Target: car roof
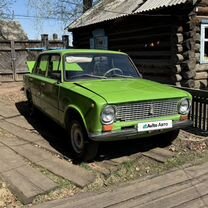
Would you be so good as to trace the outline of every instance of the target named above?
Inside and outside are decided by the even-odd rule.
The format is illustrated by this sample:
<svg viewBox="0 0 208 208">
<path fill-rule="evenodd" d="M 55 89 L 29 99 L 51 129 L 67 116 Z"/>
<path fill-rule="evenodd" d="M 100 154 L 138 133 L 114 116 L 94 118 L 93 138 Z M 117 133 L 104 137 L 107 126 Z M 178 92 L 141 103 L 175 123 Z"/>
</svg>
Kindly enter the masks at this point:
<svg viewBox="0 0 208 208">
<path fill-rule="evenodd" d="M 126 53 L 121 52 L 117 51 L 105 50 L 89 49 L 58 49 L 56 50 L 49 50 L 42 52 L 42 54 L 49 53 L 54 53 L 52 54 L 56 53 L 64 55 L 65 54 L 77 54 L 75 53 L 80 54 L 86 54 L 93 53 L 97 54 L 95 53 L 100 54 L 121 54 L 126 55 Z"/>
</svg>

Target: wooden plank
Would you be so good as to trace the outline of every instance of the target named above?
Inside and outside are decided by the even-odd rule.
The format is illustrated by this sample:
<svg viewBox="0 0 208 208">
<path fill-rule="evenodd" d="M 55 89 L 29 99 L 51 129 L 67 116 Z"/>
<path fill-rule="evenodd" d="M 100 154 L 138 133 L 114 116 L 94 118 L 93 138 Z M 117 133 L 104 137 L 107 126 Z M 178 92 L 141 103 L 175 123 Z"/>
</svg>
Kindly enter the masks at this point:
<svg viewBox="0 0 208 208">
<path fill-rule="evenodd" d="M 9 148 L 3 145 L 4 146 L 0 146 L 0 174 L 3 179 L 7 184 L 8 182 L 9 187 L 22 203 L 26 204 L 32 202 L 35 196 L 48 192 L 56 187 L 56 184 L 36 170 L 29 166 L 27 161 L 13 151 Z"/>
<path fill-rule="evenodd" d="M 207 112 L 208 108 L 207 110 L 207 106 L 208 105 L 204 104 L 203 113 L 204 117 L 203 122 L 203 126 L 205 131 L 208 130 L 206 127 L 206 123 L 208 123 Z"/>
<path fill-rule="evenodd" d="M 200 103 L 196 102 L 195 103 L 195 107 L 197 108 L 194 109 L 195 119 L 195 127 L 198 127 L 198 104 Z"/>
<path fill-rule="evenodd" d="M 207 120 L 206 118 L 207 125 L 207 129 L 206 129 L 208 132 L 208 105 L 206 105 L 207 112 L 206 110 L 207 114 Z"/>
<path fill-rule="evenodd" d="M 199 3 L 200 6 L 208 6 L 208 4 L 207 0 L 201 0 Z"/>
<path fill-rule="evenodd" d="M 193 187 L 188 188 L 180 191 L 178 191 L 172 194 L 168 195 L 164 197 L 159 198 L 155 200 L 149 201 L 149 202 L 139 206 L 138 207 L 136 203 L 135 205 L 134 203 L 135 207 L 142 208 L 153 208 L 151 207 L 158 208 L 164 207 L 167 208 L 171 208 L 176 207 L 193 200 L 198 199 L 203 196 L 206 196 L 208 193 L 208 184 L 203 182 L 199 184 L 198 184 Z M 128 207 L 131 207 L 131 204 L 129 204 L 130 206 Z M 138 201 L 137 202 L 140 204 Z M 203 194 L 202 192 L 203 190 Z"/>
<path fill-rule="evenodd" d="M 95 178 L 94 174 L 88 171 L 81 167 L 74 165 L 63 159 L 56 157 L 50 153 L 35 146 L 30 144 L 23 144 L 25 145 L 18 146 L 14 146 L 11 148 L 20 155 L 26 158 L 32 162 L 47 169 L 55 174 L 60 176 L 70 181 L 76 185 L 80 187 L 84 187 L 89 184 L 93 182 Z"/>
<path fill-rule="evenodd" d="M 11 59 L 13 74 L 13 80 L 16 81 L 16 63 L 15 62 L 16 58 L 15 49 L 15 45 L 14 41 L 11 41 Z"/>
<path fill-rule="evenodd" d="M 121 43 L 114 43 L 111 47 L 112 50 L 117 50 L 119 49 L 123 51 L 128 53 L 128 50 L 132 50 L 139 51 L 144 50 L 144 46 L 145 44 L 143 42 L 139 43 L 123 42 Z M 170 50 L 170 41 L 164 41 L 159 44 L 159 49 L 162 50 Z"/>
<path fill-rule="evenodd" d="M 208 111 L 207 113 L 208 107 L 208 92 L 203 90 L 199 90 L 186 88 L 181 88 L 191 93 L 193 97 L 191 115 L 191 119 L 194 123 L 194 127 L 199 128 L 205 131 L 208 131 Z"/>
<path fill-rule="evenodd" d="M 164 33 L 159 33 L 147 35 L 140 36 L 136 35 L 128 37 L 122 37 L 118 38 L 118 37 L 115 38 L 110 40 L 111 43 L 113 43 L 121 41 L 126 41 L 124 40 L 128 41 L 132 40 L 136 41 L 141 40 L 145 40 L 143 39 L 149 40 L 151 38 L 162 38 L 166 37 L 169 38 L 170 34 L 171 33 L 167 33 L 168 32 Z"/>
<path fill-rule="evenodd" d="M 203 129 L 202 126 L 202 104 L 200 101 L 199 106 L 199 128 L 202 129 Z"/>
<path fill-rule="evenodd" d="M 208 72 L 197 72 L 195 78 L 195 80 L 206 79 L 208 78 Z"/>
<path fill-rule="evenodd" d="M 149 57 L 156 56 L 171 56 L 171 52 L 169 51 L 161 51 L 157 50 L 159 51 L 128 51 L 128 54 L 131 56 L 135 56 L 133 57 L 138 56 L 143 56 L 141 57 L 147 56 L 151 56 Z"/>
<path fill-rule="evenodd" d="M 17 116 L 15 117 L 14 117 L 6 119 L 4 119 L 8 122 L 23 128 L 30 130 L 34 130 L 34 127 L 28 122 L 24 116 Z"/>
<path fill-rule="evenodd" d="M 208 202 L 208 195 L 204 195 L 206 196 L 202 196 L 194 200 L 189 201 L 178 206 L 175 208 L 207 208 Z"/>
<path fill-rule="evenodd" d="M 194 111 L 195 107 L 195 102 L 192 102 L 191 113 L 191 120 L 194 121 L 194 117 L 195 115 Z"/>
<path fill-rule="evenodd" d="M 208 193 L 208 174 L 208 165 L 207 163 L 202 166 L 204 167 L 198 166 L 190 168 L 187 175 L 187 169 L 183 170 L 178 170 L 156 177 L 144 180 L 138 180 L 128 184 L 128 185 L 118 187 L 114 187 L 114 189 L 107 192 L 95 194 L 95 192 L 92 196 L 86 197 L 82 197 L 77 198 L 77 196 L 72 197 L 67 200 L 60 200 L 39 205 L 38 205 L 33 208 L 47 208 L 52 207 L 73 208 L 78 207 L 83 208 L 87 206 L 96 208 L 101 207 L 123 208 L 132 207 L 143 207 L 147 208 L 150 207 L 159 208 L 163 207 L 167 208 L 182 205 L 180 204 L 185 203 L 207 195 Z M 194 176 L 190 175 L 192 172 Z"/>
<path fill-rule="evenodd" d="M 206 71 L 208 71 L 208 64 L 197 64 L 195 69 L 196 69 L 197 72 Z"/>
<path fill-rule="evenodd" d="M 174 153 L 164 149 L 160 148 L 156 148 L 154 149 L 153 149 L 149 151 L 142 153 L 143 155 L 159 162 L 164 163 L 169 159 L 173 157 L 175 155 Z"/>
<path fill-rule="evenodd" d="M 55 189 L 57 186 L 54 182 L 39 172 L 28 165 L 26 165 L 16 169 L 10 170 L 11 171 L 0 173 L 4 181 L 9 184 L 9 188 L 18 199 L 24 204 L 28 204 L 32 202 L 36 196 L 40 195 L 45 194 Z"/>
<path fill-rule="evenodd" d="M 206 79 L 202 79 L 204 80 L 194 80 L 195 84 L 195 88 L 198 89 L 200 89 L 207 88 L 208 84 L 208 80 Z"/>
<path fill-rule="evenodd" d="M 164 75 L 168 75 L 173 74 L 172 69 L 165 67 L 166 68 L 158 67 L 149 67 L 143 66 L 145 67 L 139 67 L 139 71 L 143 74 L 153 74 L 160 75 L 158 74 Z"/>
<path fill-rule="evenodd" d="M 171 60 L 169 59 L 137 59 L 133 57 L 131 58 L 133 59 L 135 64 L 137 65 L 146 64 L 144 65 L 149 64 L 150 64 L 154 65 L 155 63 L 155 65 L 160 64 L 168 65 L 171 64 Z"/>
<path fill-rule="evenodd" d="M 162 29 L 167 29 L 165 30 L 169 31 L 172 25 L 168 24 L 164 24 L 166 25 L 159 25 L 144 27 L 138 27 L 138 25 L 134 25 L 136 26 L 132 29 L 129 29 L 133 27 L 128 28 L 128 30 L 116 31 L 114 31 L 110 33 L 110 38 L 111 36 L 115 36 L 117 37 L 121 35 L 125 35 L 131 33 L 129 34 L 134 33 L 136 32 L 138 35 L 138 32 L 145 32 L 145 33 L 149 31 L 153 31 L 157 30 L 160 31 Z"/>
<path fill-rule="evenodd" d="M 196 7 L 196 11 L 197 15 L 208 15 L 208 7 Z"/>
</svg>

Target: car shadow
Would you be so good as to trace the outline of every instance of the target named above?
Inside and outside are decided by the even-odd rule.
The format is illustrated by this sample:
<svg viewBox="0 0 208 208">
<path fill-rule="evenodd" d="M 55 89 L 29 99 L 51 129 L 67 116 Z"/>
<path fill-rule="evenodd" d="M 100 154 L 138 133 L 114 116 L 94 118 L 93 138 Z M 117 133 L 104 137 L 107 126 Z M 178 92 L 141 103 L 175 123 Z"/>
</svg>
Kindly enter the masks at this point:
<svg viewBox="0 0 208 208">
<path fill-rule="evenodd" d="M 21 102 L 15 103 L 16 107 L 20 113 L 34 129 L 45 140 L 57 151 L 61 154 L 67 157 L 71 158 L 71 156 L 70 152 L 68 148 L 67 136 L 65 130 L 58 125 L 43 113 L 36 109 L 33 115 L 30 115 L 27 101 L 23 101 Z"/>
<path fill-rule="evenodd" d="M 45 115 L 37 110 L 32 117 L 29 113 L 28 105 L 26 101 L 22 101 L 15 104 L 17 109 L 20 113 L 27 121 L 43 138 L 45 140 L 57 151 L 65 157 L 71 159 L 76 165 L 81 162 L 74 160 L 71 153 L 71 149 L 68 141 L 66 131 Z M 160 140 L 159 136 L 153 136 L 155 137 L 143 138 L 134 140 L 109 142 L 104 142 L 100 143 L 98 154 L 94 161 L 100 161 L 118 158 L 118 157 L 127 156 L 137 153 L 141 153 L 152 149 L 158 147 L 163 147 L 168 146 L 164 142 Z"/>
</svg>

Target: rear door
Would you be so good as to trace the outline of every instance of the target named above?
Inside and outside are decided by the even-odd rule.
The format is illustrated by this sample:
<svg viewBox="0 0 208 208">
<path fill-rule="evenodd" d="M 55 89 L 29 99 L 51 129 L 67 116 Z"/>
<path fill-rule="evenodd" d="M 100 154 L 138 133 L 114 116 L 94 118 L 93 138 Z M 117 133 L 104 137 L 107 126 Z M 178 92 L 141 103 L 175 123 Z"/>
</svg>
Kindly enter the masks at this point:
<svg viewBox="0 0 208 208">
<path fill-rule="evenodd" d="M 50 115 L 53 119 L 58 121 L 59 119 L 59 91 L 61 79 L 61 75 L 60 62 L 61 58 L 59 54 L 50 54 L 48 58 L 48 60 L 47 71 L 45 75 L 45 79 L 41 81 L 41 104 L 44 109 L 45 112 Z"/>
</svg>

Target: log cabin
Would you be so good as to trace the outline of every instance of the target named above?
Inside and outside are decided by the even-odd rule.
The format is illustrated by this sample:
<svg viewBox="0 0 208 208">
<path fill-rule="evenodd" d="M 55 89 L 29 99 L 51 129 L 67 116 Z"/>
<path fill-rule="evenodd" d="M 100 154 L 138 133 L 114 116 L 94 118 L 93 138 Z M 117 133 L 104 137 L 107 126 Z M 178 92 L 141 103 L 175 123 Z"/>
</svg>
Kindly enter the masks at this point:
<svg viewBox="0 0 208 208">
<path fill-rule="evenodd" d="M 208 0 L 102 0 L 94 6 L 88 10 L 79 18 L 67 27 L 69 31 L 73 33 L 73 44 L 74 48 L 91 48 L 115 50 L 126 52 L 131 57 L 144 78 L 167 84 L 199 89 L 204 89 L 208 88 Z"/>
</svg>

